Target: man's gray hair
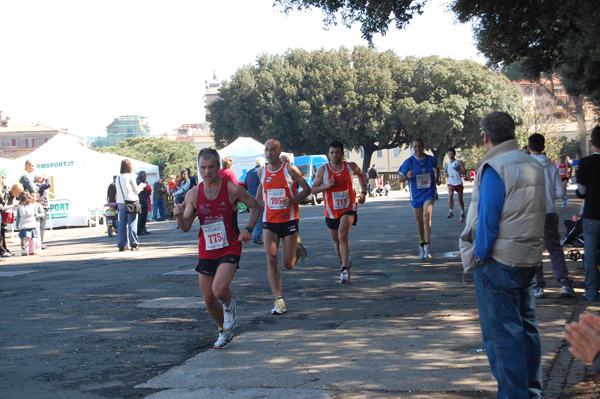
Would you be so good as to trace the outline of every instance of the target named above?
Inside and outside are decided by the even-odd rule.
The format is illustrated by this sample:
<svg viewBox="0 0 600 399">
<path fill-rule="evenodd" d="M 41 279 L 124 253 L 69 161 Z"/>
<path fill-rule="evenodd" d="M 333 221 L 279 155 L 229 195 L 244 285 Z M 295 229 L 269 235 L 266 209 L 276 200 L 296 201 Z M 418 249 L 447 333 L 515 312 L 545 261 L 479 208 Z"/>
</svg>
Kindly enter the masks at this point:
<svg viewBox="0 0 600 399">
<path fill-rule="evenodd" d="M 484 116 L 480 123 L 481 128 L 486 134 L 493 145 L 497 145 L 508 140 L 515 139 L 515 124 L 513 118 L 508 114 L 504 112 L 493 112 Z"/>
<path fill-rule="evenodd" d="M 263 157 L 258 157 L 255 162 L 257 167 L 264 167 L 265 163 L 265 158 Z"/>
</svg>

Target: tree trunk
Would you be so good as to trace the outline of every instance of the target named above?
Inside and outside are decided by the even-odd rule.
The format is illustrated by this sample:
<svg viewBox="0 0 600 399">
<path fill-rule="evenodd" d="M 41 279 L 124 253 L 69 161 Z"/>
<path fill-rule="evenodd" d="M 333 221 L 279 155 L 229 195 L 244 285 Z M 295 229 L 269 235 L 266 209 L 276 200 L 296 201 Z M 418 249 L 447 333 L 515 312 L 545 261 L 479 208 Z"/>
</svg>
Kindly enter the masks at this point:
<svg viewBox="0 0 600 399">
<path fill-rule="evenodd" d="M 376 146 L 372 144 L 368 144 L 363 146 L 363 150 L 364 154 L 362 169 L 366 174 L 371 165 L 370 164 L 372 156 L 373 153 L 377 150 L 377 146 Z"/>
<path fill-rule="evenodd" d="M 583 109 L 584 98 L 580 95 L 581 96 L 574 97 L 576 107 L 576 111 L 574 115 L 576 119 L 578 127 L 579 132 L 579 136 L 580 146 L 582 157 L 589 155 L 589 143 L 587 135 L 587 128 L 585 118 L 585 113 Z"/>
</svg>

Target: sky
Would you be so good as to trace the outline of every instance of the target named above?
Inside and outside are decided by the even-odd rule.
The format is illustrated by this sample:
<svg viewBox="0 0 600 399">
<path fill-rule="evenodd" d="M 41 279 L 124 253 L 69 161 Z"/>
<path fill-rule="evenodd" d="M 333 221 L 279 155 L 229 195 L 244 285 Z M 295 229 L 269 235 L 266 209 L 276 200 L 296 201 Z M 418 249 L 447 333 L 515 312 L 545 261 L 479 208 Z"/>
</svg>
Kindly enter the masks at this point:
<svg viewBox="0 0 600 399">
<path fill-rule="evenodd" d="M 361 37 L 358 25 L 350 29 L 341 25 L 325 30 L 321 10 L 283 14 L 281 6 L 273 6 L 273 0 L 88 0 L 0 0 L 2 19 L 0 26 L 0 109 L 15 122 L 36 122 L 56 128 L 64 128 L 81 136 L 103 136 L 112 119 L 122 115 L 145 115 L 153 134 L 160 134 L 186 123 L 197 123 L 205 121 L 204 100 L 205 84 L 216 74 L 219 81 L 228 80 L 241 67 L 254 63 L 259 54 L 283 54 L 288 48 L 302 48 L 307 50 L 349 48 L 367 44 Z M 458 24 L 447 8 L 447 0 L 429 0 L 423 16 L 415 17 L 406 30 L 391 29 L 386 36 L 376 35 L 373 42 L 379 51 L 392 50 L 400 56 L 427 56 L 432 55 L 485 62 L 475 47 L 470 25 Z"/>
</svg>

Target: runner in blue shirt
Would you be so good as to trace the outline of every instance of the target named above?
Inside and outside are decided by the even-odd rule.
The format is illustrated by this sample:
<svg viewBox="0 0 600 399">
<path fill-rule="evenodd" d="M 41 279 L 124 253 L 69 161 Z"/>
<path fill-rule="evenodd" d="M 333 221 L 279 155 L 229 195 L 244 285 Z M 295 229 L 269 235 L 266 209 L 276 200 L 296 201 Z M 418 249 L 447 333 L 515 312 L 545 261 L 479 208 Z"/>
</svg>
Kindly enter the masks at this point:
<svg viewBox="0 0 600 399">
<path fill-rule="evenodd" d="M 399 181 L 403 182 L 409 179 L 410 187 L 411 203 L 416 221 L 419 237 L 419 252 L 421 260 L 431 257 L 430 241 L 431 235 L 431 217 L 435 200 L 437 195 L 436 185 L 440 184 L 440 176 L 436 158 L 430 155 L 424 154 L 424 141 L 420 138 L 415 138 L 412 143 L 414 152 L 414 155 L 404 161 L 399 170 Z"/>
</svg>

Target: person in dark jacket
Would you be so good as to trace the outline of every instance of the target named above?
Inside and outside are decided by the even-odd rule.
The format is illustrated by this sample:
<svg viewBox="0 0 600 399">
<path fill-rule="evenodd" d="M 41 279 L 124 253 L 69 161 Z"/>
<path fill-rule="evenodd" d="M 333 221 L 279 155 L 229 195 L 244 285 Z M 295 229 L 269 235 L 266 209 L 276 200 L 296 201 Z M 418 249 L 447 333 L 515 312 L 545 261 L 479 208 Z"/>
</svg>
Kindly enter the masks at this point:
<svg viewBox="0 0 600 399">
<path fill-rule="evenodd" d="M 146 185 L 143 190 L 139 193 L 139 200 L 141 207 L 142 211 L 138 218 L 138 225 L 137 227 L 138 235 L 147 235 L 151 233 L 147 231 L 146 227 L 147 217 L 148 219 L 149 202 L 148 197 L 152 190 L 146 181 L 147 175 L 145 171 L 140 171 L 138 175 L 136 183 L 139 185 L 141 183 L 145 183 Z"/>
<path fill-rule="evenodd" d="M 113 182 L 108 186 L 107 195 L 107 203 L 116 203 L 117 192 L 116 183 L 117 176 L 113 176 Z"/>
</svg>

